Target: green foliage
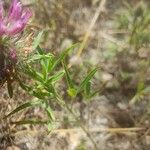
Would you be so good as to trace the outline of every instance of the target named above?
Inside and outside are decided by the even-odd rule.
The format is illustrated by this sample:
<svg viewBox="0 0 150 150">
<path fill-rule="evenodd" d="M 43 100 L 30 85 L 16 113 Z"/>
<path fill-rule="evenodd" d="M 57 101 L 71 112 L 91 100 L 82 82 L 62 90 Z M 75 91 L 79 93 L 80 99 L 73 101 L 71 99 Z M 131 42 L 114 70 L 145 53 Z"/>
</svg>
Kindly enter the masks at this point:
<svg viewBox="0 0 150 150">
<path fill-rule="evenodd" d="M 36 50 L 40 43 L 42 38 L 43 34 L 44 31 L 41 31 L 34 40 L 32 46 L 33 44 L 32 48 L 33 46 L 33 50 Z"/>
<path fill-rule="evenodd" d="M 67 93 L 68 91 L 68 95 L 72 97 L 76 97 L 78 93 L 79 95 L 80 93 L 84 95 L 83 96 L 87 99 L 93 97 L 96 93 L 97 92 L 92 93 L 91 90 L 91 83 L 90 81 L 93 77 L 97 71 L 97 68 L 95 68 L 88 73 L 86 77 L 84 77 L 84 78 L 79 85 L 74 84 L 73 79 L 72 79 L 70 74 L 69 71 L 64 63 L 63 64 L 63 65 L 65 69 L 66 77 L 68 88 Z"/>
<path fill-rule="evenodd" d="M 25 77 L 28 77 L 31 81 L 28 85 L 22 81 L 22 78 L 18 76 L 18 81 L 20 85 L 24 90 L 37 99 L 38 100 L 34 101 L 27 102 L 19 106 L 3 118 L 5 119 L 27 108 L 34 107 L 40 107 L 46 112 L 47 116 L 47 120 L 38 120 L 34 119 L 26 120 L 22 120 L 18 122 L 13 122 L 18 125 L 23 124 L 46 124 L 50 131 L 53 126 L 53 122 L 55 121 L 55 117 L 53 113 L 53 109 L 51 108 L 50 103 L 57 103 L 63 107 L 65 103 L 59 91 L 60 91 L 59 86 L 62 81 L 61 81 L 65 74 L 66 78 L 68 87 L 67 91 L 69 96 L 72 96 L 69 98 L 75 97 L 80 93 L 86 93 L 84 94 L 90 97 L 94 94 L 92 92 L 91 94 L 90 81 L 96 72 L 97 68 L 92 70 L 81 82 L 79 85 L 75 85 L 73 80 L 65 63 L 65 58 L 71 50 L 72 51 L 77 45 L 77 44 L 73 45 L 70 47 L 66 49 L 57 57 L 50 53 L 45 52 L 39 45 L 41 37 L 43 33 L 44 32 L 40 32 L 38 36 L 35 39 L 33 43 L 33 48 L 35 52 L 35 53 L 30 56 L 28 60 L 23 63 L 21 67 L 21 71 L 23 72 Z"/>
<path fill-rule="evenodd" d="M 29 102 L 25 103 L 21 105 L 8 114 L 3 118 L 5 119 L 14 114 L 29 107 L 31 107 L 41 104 L 41 101 L 39 100 L 35 100 L 37 101 Z"/>
<path fill-rule="evenodd" d="M 147 53 L 149 48 L 150 38 L 150 29 L 149 31 L 150 25 L 150 10 L 148 5 L 142 1 L 133 6 L 132 6 L 127 3 L 125 3 L 126 7 L 124 9 L 120 9 L 117 13 L 116 20 L 115 20 L 117 24 L 117 28 L 126 32 L 125 34 L 121 34 L 120 36 L 123 41 L 126 48 L 121 50 L 127 54 L 125 55 L 131 57 L 131 55 L 138 60 L 137 68 L 138 68 L 136 73 L 140 79 L 139 83 L 137 85 L 137 91 L 135 95 L 132 99 L 130 103 L 135 103 L 141 100 L 146 96 L 149 95 L 149 86 L 145 84 L 146 80 L 146 76 L 144 75 L 147 70 L 149 66 L 149 58 L 144 57 L 144 60 L 143 58 L 139 58 L 139 53 L 144 51 Z M 124 70 L 120 70 L 120 75 L 124 81 L 128 79 L 136 78 L 135 77 L 135 71 L 133 72 L 129 72 Z M 111 48 L 111 52 L 113 48 L 114 47 Z"/>
<path fill-rule="evenodd" d="M 86 149 L 86 144 L 84 140 L 82 140 L 80 144 L 77 146 L 77 150 L 86 150 L 87 148 Z"/>
<path fill-rule="evenodd" d="M 150 95 L 150 86 L 144 88 L 144 86 L 142 85 L 140 85 L 139 84 L 137 92 L 137 94 L 131 99 L 130 104 L 133 104 L 140 101 L 141 100 L 146 96 Z M 141 86 L 143 87 L 139 87 L 140 86 Z"/>
<path fill-rule="evenodd" d="M 7 88 L 9 96 L 11 99 L 13 96 L 13 89 L 11 83 L 10 84 L 8 80 L 7 83 Z"/>
<path fill-rule="evenodd" d="M 128 33 L 129 31 L 130 36 L 128 36 L 128 41 L 130 45 L 135 46 L 133 47 L 137 50 L 144 46 L 148 46 L 148 45 L 150 42 L 150 32 L 149 28 L 150 20 L 150 10 L 148 6 L 142 2 L 141 2 L 134 8 L 131 6 L 127 5 L 127 9 L 121 10 L 118 13 L 117 18 L 118 28 L 121 29 L 125 29 Z"/>
</svg>

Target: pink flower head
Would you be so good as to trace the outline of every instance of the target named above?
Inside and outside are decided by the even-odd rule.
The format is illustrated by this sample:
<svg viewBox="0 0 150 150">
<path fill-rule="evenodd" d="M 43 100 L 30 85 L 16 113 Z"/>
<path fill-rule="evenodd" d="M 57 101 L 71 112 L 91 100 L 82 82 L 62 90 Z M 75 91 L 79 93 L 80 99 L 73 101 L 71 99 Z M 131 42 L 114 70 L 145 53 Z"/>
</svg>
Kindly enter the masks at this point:
<svg viewBox="0 0 150 150">
<path fill-rule="evenodd" d="M 9 59 L 10 59 L 12 63 L 16 64 L 17 62 L 17 54 L 15 49 L 14 49 L 10 51 L 9 54 Z"/>
<path fill-rule="evenodd" d="M 19 33 L 24 29 L 28 21 L 32 14 L 30 10 L 26 9 L 24 9 L 20 1 L 16 0 L 12 0 L 12 2 L 7 14 L 7 15 L 4 16 L 4 11 L 3 4 L 4 3 L 0 2 L 0 33 L 1 37 L 3 35 L 7 35 L 11 36 Z"/>
</svg>

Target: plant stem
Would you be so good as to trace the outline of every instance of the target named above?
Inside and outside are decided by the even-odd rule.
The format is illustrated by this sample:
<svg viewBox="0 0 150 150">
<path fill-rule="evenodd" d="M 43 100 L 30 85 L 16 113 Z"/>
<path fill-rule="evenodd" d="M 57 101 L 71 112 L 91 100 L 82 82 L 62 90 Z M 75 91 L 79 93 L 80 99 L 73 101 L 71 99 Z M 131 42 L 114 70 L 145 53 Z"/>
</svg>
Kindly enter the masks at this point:
<svg viewBox="0 0 150 150">
<path fill-rule="evenodd" d="M 86 134 L 88 138 L 89 138 L 93 145 L 95 150 L 98 150 L 97 144 L 96 143 L 91 135 L 88 130 L 78 118 L 78 117 L 74 112 L 68 105 L 68 103 L 67 105 L 61 97 L 60 99 L 60 97 L 57 93 L 56 100 L 57 98 L 57 103 L 62 107 L 68 110 L 77 122 L 81 128 Z"/>
</svg>

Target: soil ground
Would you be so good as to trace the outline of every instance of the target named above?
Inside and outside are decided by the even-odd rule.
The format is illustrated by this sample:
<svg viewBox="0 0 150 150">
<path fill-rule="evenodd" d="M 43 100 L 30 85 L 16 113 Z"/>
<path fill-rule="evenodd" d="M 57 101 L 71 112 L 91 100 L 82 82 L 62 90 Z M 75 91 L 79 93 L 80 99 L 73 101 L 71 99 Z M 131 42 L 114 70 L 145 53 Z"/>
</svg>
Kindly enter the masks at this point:
<svg viewBox="0 0 150 150">
<path fill-rule="evenodd" d="M 72 64 L 75 68 L 73 71 L 81 77 L 84 75 L 84 69 L 82 72 L 78 66 L 82 63 L 84 67 L 99 65 L 101 69 L 97 73 L 93 81 L 93 86 L 95 89 L 99 89 L 99 93 L 88 103 L 83 100 L 76 100 L 73 105 L 74 108 L 82 121 L 88 128 L 90 133 L 97 144 L 99 150 L 150 150 L 150 134 L 149 130 L 150 122 L 149 117 L 150 111 L 149 100 L 149 96 L 144 97 L 140 102 L 133 105 L 130 104 L 131 99 L 135 96 L 138 81 L 142 71 L 138 67 L 140 59 L 124 51 L 114 53 L 109 51 L 108 46 L 112 40 L 119 44 L 122 42 L 119 37 L 114 33 L 119 32 L 115 27 L 114 19 L 118 10 L 125 8 L 124 2 L 120 0 L 106 0 L 98 18 L 93 27 L 88 40 L 80 58 L 76 61 L 73 55 L 68 62 Z M 32 116 L 36 116 L 41 119 L 45 117 L 40 108 L 30 109 L 16 115 L 5 123 L 1 121 L 0 128 L 0 150 L 90 150 L 94 150 L 93 145 L 86 135 L 74 121 L 69 121 L 73 119 L 69 113 L 56 107 L 54 112 L 59 121 L 54 124 L 55 128 L 52 132 L 48 134 L 45 126 L 40 126 L 26 125 L 18 126 L 10 124 L 10 120 L 18 120 L 24 118 L 29 118 Z M 50 26 L 50 33 L 45 38 L 43 42 L 43 47 L 57 55 L 61 51 L 72 44 L 83 40 L 88 29 L 92 21 L 93 17 L 99 6 L 100 0 L 62 0 L 50 0 L 46 1 L 38 0 L 38 3 L 23 1 L 24 5 L 28 5 L 35 11 L 35 16 L 33 22 L 40 28 L 45 28 Z M 17 84 L 14 87 L 15 95 L 11 100 L 7 93 L 6 87 L 0 88 L 0 112 L 2 116 L 13 110 L 15 107 L 24 102 L 33 99 L 19 88 Z M 120 76 L 121 70 L 123 72 L 127 71 L 131 73 L 131 77 L 124 81 Z M 148 85 L 150 82 L 150 67 L 147 67 L 144 77 Z M 140 2 L 137 0 L 125 1 L 134 6 Z M 149 5 L 148 0 L 143 2 Z M 77 51 L 74 52 L 74 56 Z"/>
</svg>

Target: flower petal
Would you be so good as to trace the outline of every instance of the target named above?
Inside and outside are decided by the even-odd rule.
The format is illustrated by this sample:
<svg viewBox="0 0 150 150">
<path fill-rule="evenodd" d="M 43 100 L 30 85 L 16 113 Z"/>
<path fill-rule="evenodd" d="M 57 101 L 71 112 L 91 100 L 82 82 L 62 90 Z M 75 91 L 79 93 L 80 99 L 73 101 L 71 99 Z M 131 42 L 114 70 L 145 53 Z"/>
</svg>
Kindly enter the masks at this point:
<svg viewBox="0 0 150 150">
<path fill-rule="evenodd" d="M 12 49 L 9 53 L 9 58 L 12 62 L 13 63 L 17 63 L 17 53 L 15 49 Z"/>
<path fill-rule="evenodd" d="M 0 20 L 4 19 L 3 18 L 3 13 L 4 11 L 3 6 L 3 2 L 0 2 Z"/>
<path fill-rule="evenodd" d="M 10 35 L 14 35 L 20 32 L 22 32 L 22 31 L 25 27 L 30 18 L 32 14 L 30 10 L 24 10 L 22 15 L 20 19 L 16 21 L 12 24 L 10 24 L 9 28 L 7 30 L 7 34 Z"/>
<path fill-rule="evenodd" d="M 27 23 L 32 15 L 32 12 L 30 10 L 26 9 L 22 12 L 22 14 L 21 19 L 23 23 L 27 24 Z"/>
<path fill-rule="evenodd" d="M 22 6 L 21 2 L 17 0 L 13 0 L 11 5 L 9 9 L 8 15 L 8 19 L 10 20 L 14 20 L 14 21 L 19 19 L 21 17 L 22 11 Z"/>
<path fill-rule="evenodd" d="M 3 11 L 4 13 L 2 1 L 0 0 L 0 36 L 5 35 L 3 34 L 11 36 L 17 34 L 23 30 L 24 29 L 32 14 L 30 10 L 26 9 L 23 9 L 23 7 L 20 1 L 18 0 L 12 0 L 12 1 L 11 5 L 9 9 L 8 16 L 4 17 L 3 16 Z"/>
<path fill-rule="evenodd" d="M 25 24 L 20 20 L 15 22 L 13 23 L 15 24 L 10 25 L 9 28 L 7 28 L 6 34 L 9 35 L 13 35 L 17 34 L 23 30 L 25 26 Z"/>
<path fill-rule="evenodd" d="M 0 20 L 0 36 L 4 35 L 6 31 L 6 27 L 3 22 L 4 21 Z"/>
</svg>

